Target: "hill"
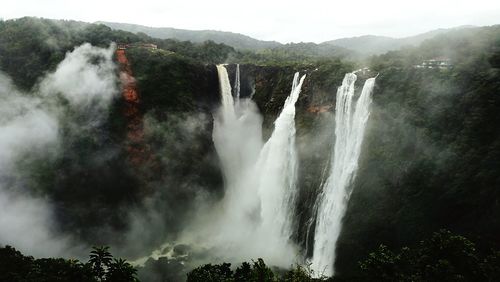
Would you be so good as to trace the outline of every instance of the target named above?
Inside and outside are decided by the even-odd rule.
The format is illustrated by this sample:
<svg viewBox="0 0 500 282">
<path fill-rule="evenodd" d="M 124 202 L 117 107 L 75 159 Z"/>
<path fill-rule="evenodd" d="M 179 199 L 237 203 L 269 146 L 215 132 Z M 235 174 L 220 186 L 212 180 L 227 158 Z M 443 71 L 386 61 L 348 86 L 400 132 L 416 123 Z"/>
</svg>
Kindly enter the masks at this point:
<svg viewBox="0 0 500 282">
<path fill-rule="evenodd" d="M 218 43 L 222 43 L 233 47 L 237 49 L 246 50 L 259 50 L 281 46 L 280 42 L 272 41 L 263 41 L 241 34 L 236 33 L 210 30 L 188 30 L 165 27 L 158 28 L 132 24 L 108 22 L 98 22 L 99 24 L 103 24 L 116 30 L 122 30 L 137 33 L 141 32 L 155 38 L 164 39 L 175 39 L 181 41 L 190 41 L 194 43 L 201 43 L 210 40 Z"/>
<path fill-rule="evenodd" d="M 434 38 L 435 36 L 444 34 L 453 31 L 465 29 L 476 28 L 471 26 L 463 26 L 459 27 L 446 29 L 438 29 L 413 36 L 401 38 L 396 38 L 383 36 L 367 35 L 356 37 L 342 38 L 324 42 L 322 44 L 332 45 L 352 50 L 364 55 L 382 54 L 386 52 L 400 49 L 406 46 L 417 46 L 428 39 Z"/>
<path fill-rule="evenodd" d="M 195 43 L 201 43 L 209 40 L 231 46 L 238 50 L 253 51 L 261 52 L 268 50 L 276 50 L 289 53 L 291 52 L 314 57 L 325 57 L 332 56 L 351 57 L 357 55 L 376 55 L 400 49 L 406 46 L 417 46 L 426 40 L 453 31 L 474 28 L 473 26 L 462 26 L 454 28 L 443 29 L 438 29 L 412 36 L 400 38 L 386 37 L 388 36 L 365 35 L 357 37 L 342 38 L 328 41 L 318 44 L 301 42 L 284 44 L 274 41 L 263 41 L 242 34 L 230 32 L 210 30 L 189 30 L 166 27 L 149 27 L 135 24 L 108 22 L 97 22 L 116 30 L 121 30 L 136 33 L 143 33 L 154 38 L 165 39 L 172 39 L 180 41 L 189 41 Z"/>
</svg>

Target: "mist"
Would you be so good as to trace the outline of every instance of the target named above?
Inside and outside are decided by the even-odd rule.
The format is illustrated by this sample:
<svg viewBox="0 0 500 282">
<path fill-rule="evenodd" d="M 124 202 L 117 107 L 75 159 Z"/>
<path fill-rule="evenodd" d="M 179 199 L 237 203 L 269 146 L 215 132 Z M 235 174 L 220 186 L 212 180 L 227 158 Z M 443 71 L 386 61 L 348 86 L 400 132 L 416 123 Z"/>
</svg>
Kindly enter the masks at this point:
<svg viewBox="0 0 500 282">
<path fill-rule="evenodd" d="M 4 244 L 8 244 L 37 256 L 81 256 L 83 245 L 74 239 L 71 234 L 61 232 L 55 219 L 52 203 L 45 194 L 37 192 L 36 183 L 30 183 L 30 166 L 23 164 L 37 158 L 50 162 L 60 154 L 61 130 L 62 123 L 78 126 L 67 113 L 69 111 L 86 117 L 85 127 L 90 128 L 100 123 L 103 115 L 118 92 L 115 68 L 112 57 L 115 48 L 114 44 L 107 49 L 94 47 L 89 44 L 84 44 L 67 53 L 65 58 L 53 72 L 49 73 L 39 81 L 33 91 L 25 93 L 17 89 L 6 75 L 0 73 L 0 95 L 2 102 L 0 109 L 0 222 L 0 241 Z"/>
</svg>

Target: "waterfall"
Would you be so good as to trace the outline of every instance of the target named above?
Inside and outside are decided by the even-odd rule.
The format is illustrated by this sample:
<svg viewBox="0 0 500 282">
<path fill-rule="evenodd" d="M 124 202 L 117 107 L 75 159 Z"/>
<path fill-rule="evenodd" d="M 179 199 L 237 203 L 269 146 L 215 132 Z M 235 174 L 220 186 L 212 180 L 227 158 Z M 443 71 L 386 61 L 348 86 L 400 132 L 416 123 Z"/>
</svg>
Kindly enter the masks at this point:
<svg viewBox="0 0 500 282">
<path fill-rule="evenodd" d="M 341 222 L 346 210 L 347 204 L 352 191 L 349 187 L 355 177 L 366 125 L 370 112 L 371 96 L 376 78 L 366 80 L 360 96 L 353 106 L 354 87 L 357 77 L 354 73 L 347 73 L 344 78 L 342 84 L 338 89 L 336 99 L 335 128 L 335 144 L 332 153 L 332 167 L 329 177 L 323 186 L 323 190 L 318 199 L 318 212 L 316 222 L 312 267 L 316 275 L 322 275 L 333 276 L 334 268 L 336 245 L 341 229 Z"/>
<path fill-rule="evenodd" d="M 304 75 L 299 79 L 299 73 L 297 72 L 294 77 L 290 96 L 286 100 L 283 109 L 279 116 L 275 122 L 275 128 L 270 138 L 263 147 L 257 164 L 258 190 L 261 200 L 261 210 L 262 226 L 269 234 L 269 238 L 275 238 L 279 241 L 286 241 L 290 238 L 292 229 L 293 213 L 297 189 L 296 184 L 297 180 L 298 160 L 295 143 L 295 104 L 299 96 L 303 82 L 306 76 Z"/>
<path fill-rule="evenodd" d="M 212 135 L 215 148 L 220 160 L 224 183 L 225 193 L 222 200 L 212 205 L 203 199 L 195 217 L 179 236 L 179 242 L 205 250 L 210 250 L 210 257 L 205 258 L 234 262 L 248 261 L 257 258 L 264 258 L 268 264 L 285 268 L 297 262 L 298 248 L 290 238 L 292 234 L 293 217 L 297 193 L 298 160 L 295 145 L 295 106 L 306 76 L 299 77 L 299 72 L 294 75 L 291 92 L 274 124 L 274 131 L 264 145 L 262 138 L 262 118 L 255 103 L 249 98 L 238 97 L 239 89 L 239 66 L 236 70 L 234 100 L 227 71 L 224 65 L 217 65 L 221 96 L 221 106 L 214 114 L 214 126 Z M 157 250 L 150 256 L 155 257 L 162 250 Z"/>
<path fill-rule="evenodd" d="M 239 100 L 240 96 L 240 90 L 241 86 L 240 79 L 240 65 L 238 64 L 237 63 L 236 67 L 235 84 L 234 82 L 235 88 L 235 95 L 238 100 Z"/>
<path fill-rule="evenodd" d="M 263 145 L 262 138 L 262 119 L 255 104 L 251 99 L 239 97 L 239 66 L 237 66 L 234 87 L 235 99 L 231 94 L 232 90 L 225 65 L 217 65 L 221 94 L 221 107 L 214 116 L 213 140 L 220 160 L 224 178 L 225 194 L 221 204 L 216 207 L 210 217 L 217 217 L 217 222 L 204 227 L 209 231 L 196 231 L 200 233 L 210 232 L 203 238 L 210 238 L 208 243 L 218 255 L 229 259 L 244 260 L 261 257 L 277 266 L 290 267 L 297 254 L 294 244 L 289 240 L 292 233 L 292 218 L 295 204 L 298 163 L 295 145 L 295 104 L 298 99 L 305 76 L 300 77 L 297 72 L 293 80 L 291 93 L 284 103 L 284 107 L 274 124 L 275 128 L 269 140 Z"/>
<path fill-rule="evenodd" d="M 238 193 L 243 191 L 232 191 L 242 186 L 238 184 L 244 175 L 253 165 L 256 161 L 262 145 L 262 129 L 261 131 L 262 118 L 258 113 L 256 105 L 250 100 L 246 99 L 240 103 L 238 95 L 236 106 L 232 95 L 232 91 L 227 71 L 224 65 L 217 65 L 221 96 L 221 106 L 218 112 L 214 116 L 214 127 L 212 135 L 215 147 L 221 161 L 223 174 L 225 179 L 226 188 L 230 189 L 229 193 Z M 237 92 L 239 92 L 239 84 L 236 84 Z"/>
<path fill-rule="evenodd" d="M 221 94 L 221 109 L 223 109 L 223 113 L 219 116 L 225 121 L 230 122 L 234 121 L 235 117 L 234 100 L 231 93 L 231 87 L 228 75 L 227 70 L 224 65 L 216 65 L 218 73 L 220 90 Z"/>
</svg>

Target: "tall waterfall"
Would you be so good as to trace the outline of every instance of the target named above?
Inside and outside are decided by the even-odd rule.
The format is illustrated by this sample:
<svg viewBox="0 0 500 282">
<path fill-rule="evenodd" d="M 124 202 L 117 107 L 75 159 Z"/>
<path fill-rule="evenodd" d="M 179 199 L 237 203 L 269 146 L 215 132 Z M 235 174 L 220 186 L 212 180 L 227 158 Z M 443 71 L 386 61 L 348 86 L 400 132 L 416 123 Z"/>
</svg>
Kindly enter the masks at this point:
<svg viewBox="0 0 500 282">
<path fill-rule="evenodd" d="M 229 254 L 235 257 L 227 259 L 247 260 L 261 256 L 273 264 L 288 268 L 296 256 L 296 249 L 289 239 L 292 232 L 292 217 L 295 204 L 298 161 L 295 145 L 295 103 L 297 102 L 305 75 L 299 79 L 299 73 L 295 74 L 290 95 L 286 100 L 282 111 L 276 120 L 274 131 L 266 144 L 262 143 L 262 119 L 254 103 L 249 99 L 239 97 L 239 65 L 235 79 L 235 100 L 233 97 L 226 67 L 219 64 L 218 69 L 222 103 L 219 110 L 214 116 L 213 140 L 222 165 L 225 184 L 225 195 L 222 203 L 218 206 L 214 216 L 218 221 L 207 228 L 210 233 L 203 238 L 210 238 L 214 253 L 221 252 L 217 255 L 225 256 Z"/>
<path fill-rule="evenodd" d="M 215 115 L 213 134 L 212 134 L 216 150 L 221 161 L 227 192 L 231 197 L 233 193 L 240 194 L 247 191 L 241 191 L 242 187 L 241 182 L 247 173 L 252 168 L 256 161 L 262 146 L 262 119 L 258 112 L 256 105 L 249 99 L 240 102 L 239 96 L 236 97 L 236 104 L 233 98 L 232 91 L 227 71 L 224 65 L 217 65 L 221 95 L 221 106 L 219 110 Z M 239 84 L 236 84 L 237 90 L 239 94 Z"/>
<path fill-rule="evenodd" d="M 258 190 L 261 200 L 261 208 L 262 226 L 269 234 L 269 238 L 274 238 L 278 240 L 287 241 L 290 237 L 292 229 L 293 214 L 297 189 L 297 181 L 298 163 L 295 142 L 295 104 L 299 96 L 303 82 L 306 76 L 304 75 L 299 79 L 299 73 L 297 72 L 294 77 L 290 96 L 286 99 L 283 110 L 275 122 L 275 128 L 270 138 L 264 146 L 261 153 L 257 164 Z"/>
<path fill-rule="evenodd" d="M 235 84 L 234 82 L 235 88 L 235 95 L 238 100 L 239 100 L 240 96 L 240 90 L 241 86 L 240 77 L 240 65 L 238 64 L 237 63 L 236 67 Z"/>
<path fill-rule="evenodd" d="M 347 73 L 344 78 L 342 84 L 338 89 L 336 99 L 335 128 L 335 143 L 332 155 L 332 168 L 329 176 L 318 199 L 318 212 L 316 222 L 312 267 L 316 274 L 330 276 L 334 274 L 334 265 L 337 240 L 341 230 L 341 222 L 346 210 L 347 204 L 352 191 L 349 187 L 355 177 L 366 125 L 370 112 L 371 96 L 376 78 L 366 80 L 360 96 L 354 104 L 353 98 L 354 94 L 354 87 L 357 77 L 354 73 Z"/>
<path fill-rule="evenodd" d="M 234 101 L 233 97 L 231 93 L 231 87 L 228 75 L 227 70 L 224 65 L 216 65 L 217 69 L 219 78 L 219 83 L 221 95 L 221 105 L 222 103 L 221 109 L 224 111 L 221 116 L 225 122 L 234 121 L 235 117 Z"/>
</svg>

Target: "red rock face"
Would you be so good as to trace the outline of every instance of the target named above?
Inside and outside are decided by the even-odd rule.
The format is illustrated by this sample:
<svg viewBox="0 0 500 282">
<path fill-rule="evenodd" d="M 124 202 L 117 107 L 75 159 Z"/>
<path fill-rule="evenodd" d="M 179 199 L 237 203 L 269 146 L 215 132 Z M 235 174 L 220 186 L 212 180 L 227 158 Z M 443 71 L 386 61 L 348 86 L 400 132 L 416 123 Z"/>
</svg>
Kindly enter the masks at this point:
<svg viewBox="0 0 500 282">
<path fill-rule="evenodd" d="M 117 59 L 120 66 L 120 77 L 122 84 L 122 96 L 125 102 L 123 113 L 126 118 L 127 122 L 126 147 L 128 154 L 128 159 L 132 165 L 137 166 L 145 164 L 149 159 L 151 155 L 147 146 L 144 142 L 143 115 L 139 108 L 140 98 L 137 88 L 136 82 L 133 76 L 129 61 L 126 56 L 125 50 L 118 49 L 116 52 Z"/>
<path fill-rule="evenodd" d="M 307 109 L 308 112 L 313 113 L 322 113 L 330 111 L 330 109 L 334 106 L 330 105 L 325 105 L 321 106 L 309 106 Z"/>
<path fill-rule="evenodd" d="M 126 101 L 130 103 L 139 103 L 139 96 L 137 91 L 137 87 L 133 76 L 132 71 L 124 50 L 116 50 L 117 59 L 120 65 L 120 78 L 122 82 L 123 88 L 123 96 Z"/>
</svg>

